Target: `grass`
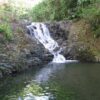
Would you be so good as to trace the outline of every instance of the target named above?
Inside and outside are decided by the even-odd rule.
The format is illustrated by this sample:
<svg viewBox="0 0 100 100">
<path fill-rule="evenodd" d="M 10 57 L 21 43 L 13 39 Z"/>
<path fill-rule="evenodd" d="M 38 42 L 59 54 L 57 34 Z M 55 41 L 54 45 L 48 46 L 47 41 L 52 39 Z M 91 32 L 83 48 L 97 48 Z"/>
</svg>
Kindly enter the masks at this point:
<svg viewBox="0 0 100 100">
<path fill-rule="evenodd" d="M 5 23 L 1 23 L 0 26 L 0 34 L 1 32 L 4 36 L 6 40 L 11 40 L 13 36 L 12 29 L 10 25 L 11 24 Z"/>
<path fill-rule="evenodd" d="M 11 3 L 11 2 L 7 4 L 0 5 L 0 34 L 4 34 L 3 35 L 5 39 L 5 40 L 9 40 L 7 41 L 12 40 L 13 36 L 12 26 L 14 22 L 15 23 L 16 23 L 21 20 L 25 19 L 28 15 L 24 12 L 27 10 L 21 7 L 19 8 L 14 6 L 14 4 L 12 7 Z"/>
</svg>

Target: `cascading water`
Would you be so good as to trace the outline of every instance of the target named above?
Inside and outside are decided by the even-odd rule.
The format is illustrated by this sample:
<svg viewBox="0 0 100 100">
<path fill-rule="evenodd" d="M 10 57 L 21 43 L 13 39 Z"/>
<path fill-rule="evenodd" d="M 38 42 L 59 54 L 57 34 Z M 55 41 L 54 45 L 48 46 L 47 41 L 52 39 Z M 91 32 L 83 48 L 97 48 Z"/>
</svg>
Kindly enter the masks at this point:
<svg viewBox="0 0 100 100">
<path fill-rule="evenodd" d="M 50 36 L 50 33 L 46 25 L 42 23 L 32 23 L 31 25 L 27 26 L 27 27 L 30 32 L 30 34 L 28 34 L 32 37 L 30 38 L 34 38 L 34 37 L 41 43 L 42 43 L 45 48 L 49 50 L 50 53 L 54 55 L 53 62 L 58 63 L 62 63 L 66 62 L 66 60 L 64 56 L 59 53 L 63 50 L 62 49 L 61 46 L 60 48 L 57 42 Z"/>
</svg>

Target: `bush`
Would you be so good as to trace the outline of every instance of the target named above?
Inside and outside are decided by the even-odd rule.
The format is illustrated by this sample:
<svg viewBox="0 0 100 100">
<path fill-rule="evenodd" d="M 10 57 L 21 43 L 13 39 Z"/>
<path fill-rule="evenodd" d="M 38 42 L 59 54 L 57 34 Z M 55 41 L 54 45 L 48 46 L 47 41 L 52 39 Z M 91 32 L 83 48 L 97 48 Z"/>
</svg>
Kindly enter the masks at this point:
<svg viewBox="0 0 100 100">
<path fill-rule="evenodd" d="M 10 40 L 11 40 L 13 35 L 12 32 L 11 26 L 7 23 L 3 23 L 1 24 L 0 25 L 0 33 L 4 33 L 5 39 Z"/>
<path fill-rule="evenodd" d="M 77 5 L 77 0 L 44 0 L 44 1 L 35 7 L 34 6 L 31 12 L 31 14 L 33 21 L 46 21 L 51 20 L 52 21 L 56 20 L 57 21 L 66 19 L 68 16 L 69 11 L 73 11 L 73 10 Z"/>
<path fill-rule="evenodd" d="M 48 21 L 48 20 L 52 21 L 56 20 L 56 21 L 68 19 L 73 19 L 80 16 L 80 13 L 82 13 L 82 9 L 87 7 L 91 4 L 94 3 L 94 0 L 44 0 L 43 2 L 34 7 L 33 8 L 31 14 L 33 21 Z"/>
<path fill-rule="evenodd" d="M 89 21 L 91 24 L 92 25 L 96 24 L 97 22 L 97 25 L 99 21 L 100 23 L 100 8 L 96 7 L 94 4 L 94 6 L 92 5 L 87 8 L 86 8 L 81 9 L 81 12 L 80 17 L 85 19 Z"/>
</svg>

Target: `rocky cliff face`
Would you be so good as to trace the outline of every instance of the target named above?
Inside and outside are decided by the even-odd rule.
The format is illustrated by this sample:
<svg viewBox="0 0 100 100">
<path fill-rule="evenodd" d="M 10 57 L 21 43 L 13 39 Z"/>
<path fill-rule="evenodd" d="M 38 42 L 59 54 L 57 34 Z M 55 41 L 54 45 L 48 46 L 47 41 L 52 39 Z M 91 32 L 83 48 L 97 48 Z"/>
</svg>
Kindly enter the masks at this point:
<svg viewBox="0 0 100 100">
<path fill-rule="evenodd" d="M 35 66 L 50 62 L 51 61 L 53 57 L 40 43 L 36 42 L 36 40 L 31 40 L 31 39 L 27 37 L 26 32 L 26 25 L 28 25 L 27 23 L 23 22 L 18 22 L 16 23 L 12 23 L 11 22 L 14 35 L 13 40 L 9 42 L 5 41 L 2 34 L 0 32 L 0 77 L 1 77 L 6 74 L 10 74 L 15 73 L 19 71 L 21 71 L 29 67 L 35 67 Z M 72 25 L 74 24 L 70 21 L 65 22 L 61 21 L 63 22 L 47 22 L 45 23 L 49 29 L 52 37 L 58 42 L 59 46 L 60 46 L 64 49 L 63 50 L 61 53 L 67 58 L 65 59 L 77 59 L 81 61 L 100 61 L 95 59 L 95 55 L 92 53 L 90 48 L 83 42 L 79 40 L 79 34 L 76 33 L 78 33 L 75 29 L 76 25 Z"/>
<path fill-rule="evenodd" d="M 72 23 L 71 21 L 65 21 L 67 22 L 63 21 L 65 22 L 62 21 L 60 22 L 58 22 L 46 23 L 50 31 L 52 37 L 58 42 L 59 46 L 63 48 L 62 53 L 66 58 L 67 59 L 76 59 L 76 53 L 75 55 L 76 49 L 75 45 L 76 46 L 75 40 L 76 42 L 77 40 L 77 39 L 75 35 L 73 33 L 72 37 L 70 37 L 70 33 L 71 35 L 70 30 Z"/>
<path fill-rule="evenodd" d="M 97 58 L 95 57 L 100 58 L 99 55 L 96 55 L 93 50 L 94 49 L 95 49 L 95 45 L 93 48 L 92 44 L 91 44 L 93 42 L 93 39 L 91 35 L 88 35 L 92 33 L 90 31 L 87 35 L 87 30 L 90 30 L 88 24 L 86 22 L 82 21 L 81 25 L 80 22 L 76 23 L 69 21 L 65 22 L 61 21 L 62 22 L 55 22 L 49 23 L 51 22 L 46 23 L 51 33 L 51 36 L 58 42 L 59 46 L 61 46 L 63 49 L 62 53 L 66 58 L 67 59 L 76 60 L 76 59 L 83 62 L 99 62 L 100 60 L 96 59 Z M 86 39 L 88 42 L 84 42 L 86 41 L 82 39 L 83 36 L 85 40 Z M 94 51 L 99 51 L 100 49 L 100 48 L 99 48 Z M 90 43 L 89 42 L 90 42 L 92 42 Z"/>
</svg>

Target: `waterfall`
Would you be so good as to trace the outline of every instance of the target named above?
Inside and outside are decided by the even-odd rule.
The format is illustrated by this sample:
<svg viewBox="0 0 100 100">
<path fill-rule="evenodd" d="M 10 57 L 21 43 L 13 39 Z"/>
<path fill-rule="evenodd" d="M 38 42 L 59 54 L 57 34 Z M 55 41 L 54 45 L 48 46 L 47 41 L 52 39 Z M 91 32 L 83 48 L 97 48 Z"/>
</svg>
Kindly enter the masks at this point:
<svg viewBox="0 0 100 100">
<path fill-rule="evenodd" d="M 65 57 L 61 54 L 59 53 L 63 50 L 62 49 L 58 44 L 51 36 L 49 30 L 45 24 L 41 23 L 35 23 L 35 22 L 30 25 L 26 27 L 28 28 L 30 37 L 34 39 L 34 38 L 38 40 L 41 44 L 43 44 L 44 47 L 48 50 L 49 50 L 49 51 L 53 56 L 54 54 L 53 62 L 58 63 L 62 63 L 66 62 L 66 61 Z"/>
</svg>

